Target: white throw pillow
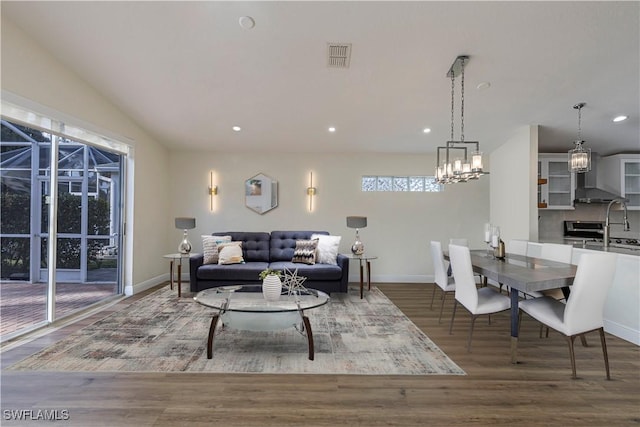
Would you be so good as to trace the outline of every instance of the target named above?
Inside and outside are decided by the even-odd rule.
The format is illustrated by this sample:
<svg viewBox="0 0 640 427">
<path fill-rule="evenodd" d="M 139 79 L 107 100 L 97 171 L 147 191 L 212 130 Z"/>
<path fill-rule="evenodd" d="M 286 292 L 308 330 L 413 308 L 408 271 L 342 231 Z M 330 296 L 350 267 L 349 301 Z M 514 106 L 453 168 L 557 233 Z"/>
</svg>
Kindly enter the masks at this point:
<svg viewBox="0 0 640 427">
<path fill-rule="evenodd" d="M 310 239 L 318 239 L 317 255 L 316 260 L 317 263 L 324 264 L 337 265 L 337 257 L 341 240 L 341 236 L 313 234 Z"/>
<path fill-rule="evenodd" d="M 219 257 L 218 264 L 223 265 L 233 264 L 244 263 L 242 252 L 242 242 L 240 241 L 233 242 L 223 243 L 219 245 Z"/>
<path fill-rule="evenodd" d="M 221 243 L 230 242 L 231 240 L 231 236 L 220 236 L 202 235 L 203 245 L 203 255 L 204 257 L 203 264 L 214 264 L 218 263 L 218 259 L 219 255 L 218 247 Z"/>
</svg>

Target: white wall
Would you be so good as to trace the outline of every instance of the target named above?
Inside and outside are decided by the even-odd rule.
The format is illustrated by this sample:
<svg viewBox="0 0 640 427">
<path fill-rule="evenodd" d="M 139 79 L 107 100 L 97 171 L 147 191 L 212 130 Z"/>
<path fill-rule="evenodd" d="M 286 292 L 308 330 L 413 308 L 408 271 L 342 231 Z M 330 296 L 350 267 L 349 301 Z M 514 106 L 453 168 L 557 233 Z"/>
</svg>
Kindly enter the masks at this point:
<svg viewBox="0 0 640 427">
<path fill-rule="evenodd" d="M 504 144 L 492 152 L 490 156 L 492 166 L 490 176 L 491 193 L 490 198 L 490 215 L 492 224 L 500 226 L 502 239 L 507 243 L 512 239 L 538 240 L 537 197 L 537 176 L 538 126 L 527 126 L 521 128 Z"/>
<path fill-rule="evenodd" d="M 168 151 L 147 134 L 128 117 L 85 82 L 39 46 L 9 20 L 2 16 L 2 83 L 2 89 L 30 101 L 34 105 L 40 105 L 48 111 L 55 111 L 65 118 L 71 117 L 92 127 L 93 132 L 104 130 L 107 136 L 120 135 L 134 141 L 135 171 L 133 171 L 134 193 L 130 193 L 128 233 L 131 237 L 132 250 L 128 255 L 128 269 L 125 281 L 130 293 L 133 285 L 152 284 L 166 278 L 168 267 L 161 255 L 167 252 L 168 240 L 170 198 L 165 194 L 169 185 L 168 176 L 165 172 L 168 167 Z"/>
<path fill-rule="evenodd" d="M 194 251 L 201 251 L 200 235 L 218 231 L 264 231 L 306 229 L 325 230 L 342 237 L 341 252 L 348 252 L 356 231 L 346 227 L 346 215 L 362 215 L 368 217 L 368 226 L 359 231 L 367 253 L 380 257 L 372 265 L 372 277 L 375 282 L 427 282 L 432 280 L 433 272 L 428 246 L 430 239 L 446 242 L 452 237 L 468 237 L 473 247 L 483 247 L 482 237 L 483 225 L 489 217 L 489 182 L 486 178 L 470 183 L 447 186 L 444 193 L 361 192 L 361 175 L 431 175 L 435 164 L 435 155 L 350 154 L 292 154 L 191 152 L 179 150 L 171 153 L 171 188 L 168 195 L 172 201 L 171 216 L 195 216 L 197 221 L 197 229 L 189 231 Z M 279 182 L 279 207 L 262 215 L 257 214 L 244 206 L 244 181 L 259 173 L 265 173 Z M 208 189 L 210 171 L 214 171 L 216 184 L 219 188 L 215 212 L 210 212 Z M 315 210 L 309 214 L 306 190 L 309 180 L 309 172 L 313 172 L 314 185 L 318 191 L 314 200 Z M 178 244 L 182 232 L 174 229 L 171 234 L 172 243 Z M 352 264 L 351 273 L 352 281 L 357 277 L 356 264 Z"/>
</svg>

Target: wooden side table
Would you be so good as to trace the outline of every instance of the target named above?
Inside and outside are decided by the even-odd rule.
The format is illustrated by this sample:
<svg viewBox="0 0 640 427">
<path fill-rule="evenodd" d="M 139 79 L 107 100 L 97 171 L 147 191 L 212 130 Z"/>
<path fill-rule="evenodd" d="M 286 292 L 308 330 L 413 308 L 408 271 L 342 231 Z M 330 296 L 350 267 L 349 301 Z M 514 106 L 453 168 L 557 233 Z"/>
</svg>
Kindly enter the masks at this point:
<svg viewBox="0 0 640 427">
<path fill-rule="evenodd" d="M 174 268 L 177 260 L 177 279 L 178 297 L 181 297 L 181 285 L 182 263 L 182 259 L 189 259 L 190 255 L 189 254 L 174 253 L 163 255 L 163 257 L 170 260 L 170 286 L 173 290 L 174 280 Z"/>
<path fill-rule="evenodd" d="M 364 254 L 360 255 L 348 254 L 342 254 L 350 259 L 359 261 L 360 285 L 360 298 L 363 299 L 364 279 L 364 268 L 366 263 L 367 277 L 367 285 L 369 291 L 371 287 L 371 260 L 374 260 L 378 258 L 377 256 L 372 256 Z"/>
</svg>

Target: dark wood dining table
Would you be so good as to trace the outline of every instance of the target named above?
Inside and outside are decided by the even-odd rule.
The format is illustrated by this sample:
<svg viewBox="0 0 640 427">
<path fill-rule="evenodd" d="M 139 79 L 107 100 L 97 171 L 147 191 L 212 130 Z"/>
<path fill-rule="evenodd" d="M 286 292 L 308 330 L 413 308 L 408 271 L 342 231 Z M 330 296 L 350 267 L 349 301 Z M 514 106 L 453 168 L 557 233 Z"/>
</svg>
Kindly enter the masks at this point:
<svg viewBox="0 0 640 427">
<path fill-rule="evenodd" d="M 525 294 L 538 291 L 561 288 L 568 295 L 567 288 L 573 284 L 577 269 L 576 265 L 569 264 L 538 258 L 506 253 L 505 259 L 497 259 L 490 253 L 485 250 L 471 250 L 470 254 L 473 271 L 484 276 L 485 284 L 488 279 L 507 286 L 511 288 L 510 294 L 511 302 L 510 316 L 511 322 L 511 363 L 517 363 L 517 355 L 519 311 L 519 304 L 520 292 Z M 448 253 L 445 253 L 445 259 L 449 259 Z"/>
</svg>

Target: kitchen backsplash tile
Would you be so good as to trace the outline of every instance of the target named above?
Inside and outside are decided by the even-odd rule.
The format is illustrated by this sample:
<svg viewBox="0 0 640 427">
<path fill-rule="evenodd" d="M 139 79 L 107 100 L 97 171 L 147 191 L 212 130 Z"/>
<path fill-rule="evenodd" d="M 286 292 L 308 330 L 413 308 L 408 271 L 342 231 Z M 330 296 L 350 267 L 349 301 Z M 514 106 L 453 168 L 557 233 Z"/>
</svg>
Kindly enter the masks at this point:
<svg viewBox="0 0 640 427">
<path fill-rule="evenodd" d="M 550 210 L 538 209 L 539 221 L 539 241 L 563 239 L 563 221 L 568 220 L 599 221 L 605 222 L 607 205 L 601 204 L 577 204 L 575 210 Z M 640 239 L 640 211 L 628 211 L 628 218 L 631 229 L 629 232 L 624 232 L 621 225 L 611 225 L 611 237 L 621 236 L 620 237 Z M 622 218 L 622 210 L 617 207 L 611 211 L 610 222 L 621 222 Z"/>
</svg>

